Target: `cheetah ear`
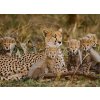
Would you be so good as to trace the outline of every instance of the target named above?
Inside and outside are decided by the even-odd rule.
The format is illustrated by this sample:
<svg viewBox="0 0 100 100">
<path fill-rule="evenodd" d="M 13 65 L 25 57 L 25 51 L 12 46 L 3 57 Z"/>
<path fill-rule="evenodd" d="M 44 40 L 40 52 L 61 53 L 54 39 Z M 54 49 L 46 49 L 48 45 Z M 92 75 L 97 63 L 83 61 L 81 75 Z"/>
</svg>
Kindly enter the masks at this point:
<svg viewBox="0 0 100 100">
<path fill-rule="evenodd" d="M 58 31 L 62 33 L 62 28 L 59 28 Z"/>
<path fill-rule="evenodd" d="M 46 38 L 47 34 L 49 34 L 48 30 L 43 30 L 43 33 Z"/>
</svg>

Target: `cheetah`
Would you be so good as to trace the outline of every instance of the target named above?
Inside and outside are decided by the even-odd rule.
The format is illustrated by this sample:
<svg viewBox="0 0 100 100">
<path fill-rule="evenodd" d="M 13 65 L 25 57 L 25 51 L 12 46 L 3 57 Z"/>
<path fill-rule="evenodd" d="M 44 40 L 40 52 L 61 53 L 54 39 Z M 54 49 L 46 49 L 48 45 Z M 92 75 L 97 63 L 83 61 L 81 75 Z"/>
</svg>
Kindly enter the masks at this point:
<svg viewBox="0 0 100 100">
<path fill-rule="evenodd" d="M 16 45 L 16 50 L 15 55 L 18 55 L 16 56 L 21 57 L 23 54 L 34 53 L 36 54 L 37 52 L 37 50 L 35 46 L 32 42 L 28 41 L 26 42 L 22 42 L 18 41 Z"/>
<path fill-rule="evenodd" d="M 4 53 L 8 55 L 11 56 L 16 45 L 16 42 L 14 38 L 10 37 L 2 37 L 4 38 L 0 38 L 0 43 L 2 46 L 2 50 L 7 52 Z"/>
<path fill-rule="evenodd" d="M 81 39 L 80 40 L 81 44 L 82 43 L 81 47 L 83 51 L 88 51 L 92 48 L 95 48 L 97 44 L 97 38 L 95 34 L 90 33 L 86 35 L 86 36 Z"/>
<path fill-rule="evenodd" d="M 20 45 L 23 50 L 24 54 L 26 54 L 30 52 L 38 53 L 37 52 L 37 50 L 35 44 L 32 40 L 28 40 L 28 41 L 22 43 L 21 41 L 20 44 Z"/>
<path fill-rule="evenodd" d="M 44 57 L 42 52 L 42 54 L 40 53 L 36 55 L 34 54 L 30 54 L 26 56 L 25 57 L 25 54 L 23 58 L 20 58 L 16 56 L 11 56 L 11 57 L 4 55 L 0 55 L 0 67 L 1 65 L 0 70 L 0 76 L 1 80 L 18 80 L 23 78 L 26 77 L 27 73 L 29 69 L 32 65 L 34 62 L 34 64 L 38 62 L 36 61 L 40 61 L 38 63 L 42 61 L 40 60 L 44 61 L 45 55 Z M 26 59 L 27 62 L 25 62 Z"/>
<path fill-rule="evenodd" d="M 67 46 L 68 58 L 68 71 L 73 71 L 71 72 L 75 71 L 76 68 L 81 64 L 82 64 L 82 57 L 80 49 L 80 41 L 76 39 L 71 39 L 67 41 L 67 45 L 65 46 Z"/>
<path fill-rule="evenodd" d="M 62 31 L 60 28 L 59 30 L 54 32 L 46 30 L 43 30 L 43 31 L 45 38 L 45 50 L 46 60 L 47 66 L 46 64 L 48 72 L 51 73 L 56 74 L 60 74 L 66 72 L 68 72 L 67 67 L 65 65 L 64 56 L 60 48 L 60 47 L 62 44 Z M 30 74 L 29 76 L 31 76 Z"/>
<path fill-rule="evenodd" d="M 0 80 L 17 80 L 33 76 L 31 77 L 37 76 L 38 77 L 41 73 L 44 74 L 47 72 L 48 73 L 49 72 L 56 73 L 67 72 L 67 67 L 66 69 L 65 64 L 62 52 L 60 48 L 60 47 L 62 44 L 62 31 L 60 28 L 58 31 L 52 32 L 45 30 L 43 31 L 45 35 L 45 51 L 35 54 L 33 53 L 24 54 L 21 58 L 14 56 L 16 57 L 11 56 L 13 57 L 8 57 L 5 55 L 0 55 Z M 40 70 L 40 72 L 42 68 L 43 69 L 42 72 L 36 73 Z M 45 72 L 44 64 L 46 66 L 46 70 Z M 38 74 L 40 74 L 38 75 L 37 75 L 36 74 Z M 35 75 L 34 75 L 34 72 L 35 74 Z"/>
<path fill-rule="evenodd" d="M 90 52 L 91 49 L 96 47 L 97 43 L 97 38 L 95 34 L 87 34 L 86 36 L 80 39 L 81 48 L 82 52 L 82 58 L 86 57 L 83 62 L 82 67 L 84 75 L 85 74 L 89 74 L 90 73 L 90 69 L 93 68 L 94 64 L 95 66 L 95 62 L 91 56 L 89 52 Z M 87 57 L 85 56 L 88 55 Z"/>
</svg>

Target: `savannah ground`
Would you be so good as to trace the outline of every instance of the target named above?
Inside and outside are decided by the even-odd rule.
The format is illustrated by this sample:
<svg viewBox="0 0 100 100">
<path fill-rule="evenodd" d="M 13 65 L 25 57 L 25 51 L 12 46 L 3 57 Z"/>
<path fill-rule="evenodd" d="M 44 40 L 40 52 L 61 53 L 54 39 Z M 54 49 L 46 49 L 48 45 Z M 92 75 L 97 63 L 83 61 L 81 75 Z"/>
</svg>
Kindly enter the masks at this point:
<svg viewBox="0 0 100 100">
<path fill-rule="evenodd" d="M 66 49 L 66 42 L 67 40 L 70 36 L 74 38 L 79 38 L 90 32 L 95 33 L 97 36 L 99 41 L 98 42 L 99 44 L 96 49 L 99 53 L 100 51 L 100 15 L 0 15 L 0 36 L 16 36 L 16 33 L 20 42 L 24 42 L 30 39 L 32 39 L 33 40 L 35 45 L 36 45 L 37 52 L 44 49 L 44 39 L 42 31 L 45 28 L 47 28 L 51 30 L 54 29 L 58 29 L 56 28 L 62 27 L 63 31 L 63 46 L 61 47 L 65 57 L 65 61 L 67 61 L 67 53 L 65 49 Z M 96 86 L 100 86 L 100 81 L 99 79 L 95 80 L 91 80 L 81 76 L 79 76 L 78 79 L 76 77 L 72 83 L 70 80 L 61 79 L 57 81 L 56 80 L 50 81 L 52 80 L 37 80 L 37 81 L 30 79 L 26 80 L 14 81 L 5 82 L 7 81 L 0 81 L 0 86 L 37 86 L 74 86 L 91 86 L 95 87 Z"/>
<path fill-rule="evenodd" d="M 76 79 L 72 82 L 69 80 L 62 79 L 55 81 L 57 80 L 52 80 L 48 79 L 44 80 L 34 80 L 30 79 L 23 81 L 24 80 L 16 81 L 11 81 L 7 82 L 7 81 L 4 82 L 0 81 L 0 86 L 2 87 L 6 87 L 4 86 L 9 87 L 100 87 L 100 80 L 93 80 L 87 79 L 83 77 L 78 77 L 80 78 Z"/>
</svg>

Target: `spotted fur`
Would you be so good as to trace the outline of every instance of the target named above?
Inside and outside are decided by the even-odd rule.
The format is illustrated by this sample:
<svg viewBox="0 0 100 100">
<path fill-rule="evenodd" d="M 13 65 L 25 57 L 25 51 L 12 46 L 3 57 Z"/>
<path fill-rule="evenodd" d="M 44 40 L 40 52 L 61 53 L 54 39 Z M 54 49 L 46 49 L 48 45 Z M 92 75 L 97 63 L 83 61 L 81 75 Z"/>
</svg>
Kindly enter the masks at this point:
<svg viewBox="0 0 100 100">
<path fill-rule="evenodd" d="M 42 70 L 43 75 L 45 72 L 44 63 L 49 72 L 56 73 L 56 74 L 59 73 L 67 71 L 67 67 L 66 69 L 65 64 L 62 52 L 60 48 L 60 47 L 62 44 L 62 39 L 61 30 L 59 30 L 57 31 L 53 33 L 52 32 L 44 31 L 45 35 L 45 42 L 46 50 L 43 52 L 35 54 L 33 53 L 29 53 L 25 54 L 20 58 L 16 56 L 14 57 L 9 57 L 5 55 L 0 55 L 0 79 L 3 80 L 16 80 L 20 79 L 24 77 L 24 78 L 28 76 L 32 77 L 41 75 L 42 74 L 38 74 L 41 73 L 41 68 Z M 38 71 L 39 73 L 37 73 Z M 32 76 L 33 75 L 35 76 Z"/>
<path fill-rule="evenodd" d="M 82 63 L 82 56 L 80 50 L 80 41 L 75 39 L 71 39 L 67 41 L 67 46 L 66 44 L 68 55 L 68 67 L 69 71 L 76 71 L 74 70 L 78 67 L 76 66 L 80 66 L 78 65 Z"/>
<path fill-rule="evenodd" d="M 92 48 L 96 47 L 97 43 L 97 38 L 95 34 L 87 34 L 86 36 L 80 39 L 81 46 L 82 50 L 87 51 Z"/>
<path fill-rule="evenodd" d="M 11 37 L 2 37 L 4 38 L 0 38 L 0 43 L 2 46 L 4 51 L 9 51 L 7 52 L 5 53 L 11 56 L 15 47 L 16 43 L 15 39 Z"/>
<path fill-rule="evenodd" d="M 81 67 L 83 73 L 88 74 L 90 73 L 90 69 L 94 66 L 95 63 L 92 58 L 90 54 L 89 55 L 89 50 L 92 48 L 96 47 L 97 43 L 97 38 L 95 34 L 87 34 L 86 36 L 80 39 L 80 43 L 82 52 L 82 58 L 83 58 L 87 55 L 88 55 L 84 60 L 82 65 L 82 69 Z"/>
</svg>

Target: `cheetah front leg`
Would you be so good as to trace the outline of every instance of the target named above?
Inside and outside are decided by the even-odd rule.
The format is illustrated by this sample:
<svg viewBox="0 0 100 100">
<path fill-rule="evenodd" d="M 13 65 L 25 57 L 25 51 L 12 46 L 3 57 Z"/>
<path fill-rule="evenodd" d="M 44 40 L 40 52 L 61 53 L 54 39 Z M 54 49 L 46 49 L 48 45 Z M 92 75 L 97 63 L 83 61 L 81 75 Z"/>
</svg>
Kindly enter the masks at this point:
<svg viewBox="0 0 100 100">
<path fill-rule="evenodd" d="M 67 73 L 68 73 L 68 72 L 67 68 L 63 67 L 65 68 L 61 67 L 63 68 L 57 68 L 56 71 L 56 76 L 57 74 L 56 80 L 60 80 L 62 74 Z"/>
<path fill-rule="evenodd" d="M 3 81 L 8 81 L 8 79 L 9 78 L 5 77 L 0 76 L 0 80 Z"/>
<path fill-rule="evenodd" d="M 90 72 L 90 69 L 92 64 L 91 61 L 88 65 L 87 70 L 87 74 L 91 73 Z"/>
<path fill-rule="evenodd" d="M 91 73 L 90 70 L 92 63 L 93 62 L 89 62 L 91 63 L 85 64 L 85 66 L 83 66 L 83 74 L 88 75 Z"/>
<path fill-rule="evenodd" d="M 7 79 L 8 80 L 13 80 L 11 81 L 15 80 L 16 80 L 16 81 L 21 79 L 27 75 L 27 71 L 25 71 L 12 75 L 8 76 Z"/>
<path fill-rule="evenodd" d="M 90 62 L 88 67 L 87 70 L 87 74 L 85 75 L 90 75 L 95 76 L 97 74 L 95 72 L 91 71 L 91 68 L 93 64 L 93 62 Z"/>
<path fill-rule="evenodd" d="M 0 77 L 0 80 L 5 81 L 9 81 L 9 80 L 13 81 L 14 80 L 18 80 L 19 76 L 20 75 L 10 75 L 12 76 L 4 77 Z M 21 77 L 20 76 L 20 78 L 21 78 Z"/>
<path fill-rule="evenodd" d="M 57 75 L 55 80 L 57 81 L 60 80 L 61 76 L 61 74 L 60 69 L 57 69 L 56 75 Z"/>
</svg>

